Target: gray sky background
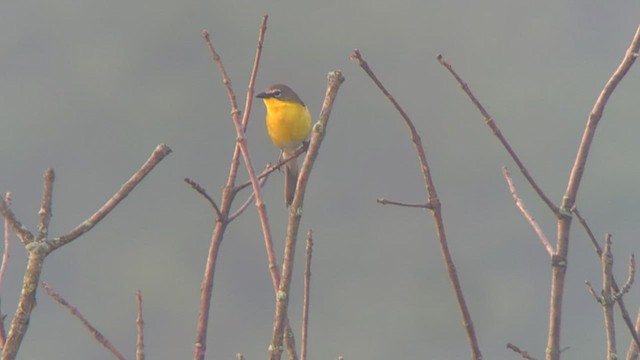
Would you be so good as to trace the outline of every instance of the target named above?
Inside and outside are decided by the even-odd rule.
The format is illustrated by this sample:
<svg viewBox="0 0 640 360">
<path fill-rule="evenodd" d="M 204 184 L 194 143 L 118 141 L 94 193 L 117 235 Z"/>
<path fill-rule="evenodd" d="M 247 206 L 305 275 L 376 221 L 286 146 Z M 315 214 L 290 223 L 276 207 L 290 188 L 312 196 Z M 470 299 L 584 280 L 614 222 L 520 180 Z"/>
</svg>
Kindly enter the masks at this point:
<svg viewBox="0 0 640 360">
<path fill-rule="evenodd" d="M 135 289 L 143 290 L 147 356 L 151 359 L 183 359 L 192 357 L 200 284 L 213 221 L 211 208 L 181 180 L 191 176 L 217 198 L 226 178 L 235 139 L 225 89 L 200 35 L 207 28 L 230 74 L 239 102 L 243 103 L 262 14 L 270 15 L 256 90 L 280 81 L 294 88 L 317 117 L 330 70 L 342 69 L 345 76 L 307 192 L 301 234 L 311 227 L 315 233 L 309 349 L 311 358 L 382 359 L 468 359 L 469 354 L 458 311 L 442 262 L 430 215 L 418 210 L 376 205 L 378 196 L 408 202 L 424 202 L 425 192 L 413 147 L 400 117 L 348 55 L 357 47 L 414 120 L 424 143 L 443 209 L 450 245 L 486 359 L 517 358 L 504 347 L 511 341 L 542 359 L 546 343 L 550 264 L 548 255 L 513 203 L 499 168 L 509 165 L 521 195 L 550 238 L 555 238 L 554 218 L 527 185 L 460 88 L 435 58 L 442 52 L 474 90 L 544 190 L 557 204 L 561 199 L 585 122 L 600 90 L 621 59 L 636 28 L 640 6 L 637 2 L 567 1 L 276 1 L 65 1 L 27 1 L 4 3 L 0 12 L 0 192 L 12 191 L 16 215 L 34 230 L 45 168 L 56 168 L 52 236 L 62 235 L 90 215 L 145 161 L 157 143 L 167 143 L 174 151 L 117 209 L 89 233 L 47 258 L 43 279 L 81 310 L 101 332 L 132 359 L 135 345 Z M 577 203 L 599 237 L 613 233 L 618 278 L 625 277 L 627 255 L 638 250 L 638 153 L 640 73 L 636 64 L 610 101 L 598 131 Z M 253 206 L 228 229 L 216 274 L 207 358 L 230 359 L 239 351 L 249 359 L 265 358 L 271 333 L 274 300 L 259 222 Z M 601 310 L 584 288 L 585 279 L 600 284 L 598 262 L 583 230 L 574 222 L 565 301 L 562 343 L 570 360 L 603 356 L 605 344 Z M 111 359 L 74 317 L 41 292 L 20 359 Z M 263 104 L 255 102 L 247 137 L 257 168 L 279 156 L 265 135 Z M 264 189 L 279 259 L 287 220 L 282 200 L 282 174 L 275 174 Z M 20 244 L 14 241 L 6 282 L 1 294 L 2 312 L 13 315 L 26 259 Z M 299 245 L 290 314 L 295 330 L 300 326 L 303 245 Z M 631 311 L 637 309 L 640 296 L 636 286 L 626 299 Z M 627 349 L 628 337 L 618 319 L 620 352 Z"/>
</svg>

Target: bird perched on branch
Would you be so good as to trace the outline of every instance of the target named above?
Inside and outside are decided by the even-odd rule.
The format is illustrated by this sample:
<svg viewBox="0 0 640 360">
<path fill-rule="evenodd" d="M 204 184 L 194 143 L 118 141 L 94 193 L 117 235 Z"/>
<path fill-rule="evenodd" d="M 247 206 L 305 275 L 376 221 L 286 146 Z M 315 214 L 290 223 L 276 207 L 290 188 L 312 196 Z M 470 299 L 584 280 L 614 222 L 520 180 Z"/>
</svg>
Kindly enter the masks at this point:
<svg viewBox="0 0 640 360">
<path fill-rule="evenodd" d="M 301 146 L 308 136 L 311 128 L 311 116 L 309 111 L 305 104 L 293 90 L 287 86 L 282 84 L 275 84 L 266 89 L 264 92 L 258 94 L 256 97 L 263 99 L 266 109 L 266 124 L 267 132 L 273 144 L 281 150 L 283 158 L 289 157 L 297 148 Z M 297 159 L 293 159 L 285 164 L 284 177 L 285 188 L 284 192 L 285 202 L 287 207 L 292 203 L 296 188 L 299 172 Z"/>
</svg>

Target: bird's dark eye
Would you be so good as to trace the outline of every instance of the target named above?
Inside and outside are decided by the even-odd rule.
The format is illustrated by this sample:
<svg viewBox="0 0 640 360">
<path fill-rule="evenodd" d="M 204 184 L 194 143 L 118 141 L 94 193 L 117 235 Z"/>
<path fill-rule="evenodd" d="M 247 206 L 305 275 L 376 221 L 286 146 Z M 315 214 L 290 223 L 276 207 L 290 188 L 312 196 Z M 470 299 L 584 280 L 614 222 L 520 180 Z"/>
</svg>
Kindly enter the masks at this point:
<svg viewBox="0 0 640 360">
<path fill-rule="evenodd" d="M 280 97 L 281 95 L 281 91 L 277 89 L 272 92 L 272 93 L 274 97 Z"/>
</svg>

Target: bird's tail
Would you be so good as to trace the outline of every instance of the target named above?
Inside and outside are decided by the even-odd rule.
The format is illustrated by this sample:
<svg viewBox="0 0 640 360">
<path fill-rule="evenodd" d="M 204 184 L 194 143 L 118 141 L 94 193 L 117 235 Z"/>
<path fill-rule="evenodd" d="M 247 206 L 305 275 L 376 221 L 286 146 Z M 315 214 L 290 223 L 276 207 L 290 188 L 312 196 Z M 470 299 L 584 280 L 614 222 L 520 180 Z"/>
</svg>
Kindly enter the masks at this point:
<svg viewBox="0 0 640 360">
<path fill-rule="evenodd" d="M 286 163 L 284 169 L 284 185 L 285 183 L 284 193 L 285 203 L 288 208 L 293 200 L 296 189 L 298 177 L 299 170 L 297 160 L 297 158 L 295 158 Z M 282 157 L 286 158 L 291 155 L 285 152 Z"/>
</svg>

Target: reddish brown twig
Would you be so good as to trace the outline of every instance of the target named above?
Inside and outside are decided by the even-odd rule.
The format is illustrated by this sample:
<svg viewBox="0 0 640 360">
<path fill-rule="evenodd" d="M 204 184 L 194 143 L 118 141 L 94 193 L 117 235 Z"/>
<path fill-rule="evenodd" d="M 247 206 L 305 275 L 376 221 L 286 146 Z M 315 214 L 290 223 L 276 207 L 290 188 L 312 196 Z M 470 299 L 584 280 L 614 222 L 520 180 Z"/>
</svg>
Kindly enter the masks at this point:
<svg viewBox="0 0 640 360">
<path fill-rule="evenodd" d="M 154 150 L 150 157 L 136 173 L 128 180 L 120 188 L 101 208 L 71 231 L 66 234 L 52 240 L 50 243 L 52 251 L 74 240 L 91 229 L 106 216 L 123 200 L 128 196 L 131 192 L 166 156 L 170 154 L 172 150 L 166 144 L 160 144 Z"/>
<path fill-rule="evenodd" d="M 632 337 L 631 343 L 628 349 L 639 348 L 640 344 L 640 339 L 638 335 L 638 328 L 640 323 L 634 323 L 626 307 L 623 297 L 618 297 L 617 303 L 624 322 L 628 329 Z M 585 230 L 593 245 L 598 258 L 600 259 L 602 255 L 602 249 L 589 226 L 586 220 L 575 205 L 572 210 Z M 614 275 L 612 274 L 611 283 L 614 292 L 619 292 L 620 290 Z"/>
<path fill-rule="evenodd" d="M 4 249 L 2 258 L 2 262 L 0 266 L 0 289 L 1 291 L 4 282 L 5 274 L 9 259 L 10 255 L 10 224 L 7 218 L 3 219 L 4 229 Z M 6 340 L 6 331 L 4 321 L 6 319 L 6 315 L 0 312 L 0 348 L 4 348 Z M 11 192 L 7 192 L 5 196 L 7 207 L 10 207 L 12 199 L 12 195 Z"/>
<path fill-rule="evenodd" d="M 142 296 L 141 291 L 139 288 L 136 293 L 137 313 L 136 323 L 137 327 L 136 355 L 136 360 L 144 360 L 145 357 L 144 352 L 144 322 L 143 317 Z"/>
<path fill-rule="evenodd" d="M 54 300 L 69 310 L 73 316 L 77 318 L 86 327 L 96 340 L 108 350 L 117 358 L 121 360 L 127 360 L 118 349 L 99 331 L 87 320 L 77 308 L 71 305 L 57 293 L 46 283 L 42 282 L 41 284 L 47 294 Z"/>
<path fill-rule="evenodd" d="M 536 360 L 535 358 L 530 355 L 527 351 L 522 350 L 517 346 L 511 343 L 507 343 L 507 348 L 519 354 L 523 359 L 528 360 Z"/>
<path fill-rule="evenodd" d="M 357 61 L 362 69 L 365 71 L 400 114 L 409 130 L 418 157 L 426 188 L 428 197 L 428 203 L 430 207 L 445 265 L 460 309 L 472 359 L 478 360 L 482 359 L 481 353 L 470 312 L 466 304 L 461 285 L 457 273 L 453 259 L 450 252 L 445 232 L 444 222 L 441 210 L 441 206 L 430 171 L 422 143 L 413 123 L 409 117 L 392 95 L 390 94 L 370 68 L 357 49 L 351 54 L 351 59 Z"/>
<path fill-rule="evenodd" d="M 193 180 L 189 178 L 184 178 L 184 181 L 191 186 L 194 190 L 200 194 L 210 203 L 213 208 L 215 212 L 217 217 L 219 218 L 223 215 L 222 214 L 214 199 L 212 198 L 200 184 Z"/>
<path fill-rule="evenodd" d="M 6 217 L 3 221 L 4 225 L 4 249 L 2 258 L 2 262 L 0 266 L 0 289 L 1 291 L 4 282 L 4 278 L 10 254 L 10 228 L 11 226 L 8 219 Z M 7 207 L 11 207 L 12 194 L 8 191 L 5 196 Z M 0 339 L 1 345 L 5 344 L 4 343 L 4 338 Z"/>
<path fill-rule="evenodd" d="M 53 184 L 55 177 L 53 169 L 46 169 L 44 176 L 44 191 L 42 199 L 41 206 L 39 213 L 40 220 L 38 224 L 38 230 L 35 241 L 40 241 L 47 238 L 49 225 L 52 214 L 51 215 L 51 210 L 53 191 Z"/>
<path fill-rule="evenodd" d="M 626 358 L 626 360 L 637 360 L 640 353 L 640 347 L 637 342 L 633 341 L 630 341 L 630 343 L 628 347 Z M 634 329 L 634 333 L 637 334 L 640 330 L 640 312 L 639 310 L 636 316 L 636 320 Z"/>
<path fill-rule="evenodd" d="M 603 281 L 601 296 L 597 295 L 590 282 L 586 281 L 586 286 L 596 301 L 600 303 L 603 309 L 605 329 L 607 341 L 607 359 L 617 359 L 614 317 L 614 305 L 616 301 L 628 292 L 633 282 L 635 271 L 635 259 L 633 255 L 630 257 L 627 282 L 619 291 L 613 290 L 613 255 L 612 250 L 611 235 L 607 234 L 606 236 L 604 249 L 601 256 L 602 275 Z"/>
<path fill-rule="evenodd" d="M 394 205 L 402 207 L 421 208 L 427 209 L 431 209 L 431 207 L 428 203 L 422 204 L 412 204 L 394 201 L 385 199 L 386 198 L 377 198 L 376 202 L 383 205 Z"/>
<path fill-rule="evenodd" d="M 520 210 L 525 218 L 529 223 L 534 230 L 545 247 L 549 255 L 552 256 L 554 252 L 554 250 L 552 246 L 549 242 L 541 228 L 525 206 L 524 203 L 518 195 L 516 190 L 515 185 L 507 168 L 503 166 L 502 168 L 503 172 L 503 175 L 507 181 L 509 187 L 513 198 L 516 205 Z"/>
<path fill-rule="evenodd" d="M 437 57 L 438 61 L 452 74 L 474 105 L 479 111 L 483 117 L 486 123 L 501 143 L 518 167 L 521 172 L 539 196 L 551 210 L 555 214 L 557 215 L 559 211 L 558 207 L 548 198 L 544 192 L 535 181 L 525 166 L 502 133 L 494 120 L 475 96 L 467 84 L 457 73 L 450 64 L 444 58 L 440 53 Z"/>
<path fill-rule="evenodd" d="M 306 360 L 307 358 L 308 323 L 310 296 L 311 265 L 313 241 L 313 234 L 311 228 L 307 234 L 305 253 L 304 287 L 303 304 L 302 326 L 300 360 Z"/>
</svg>

